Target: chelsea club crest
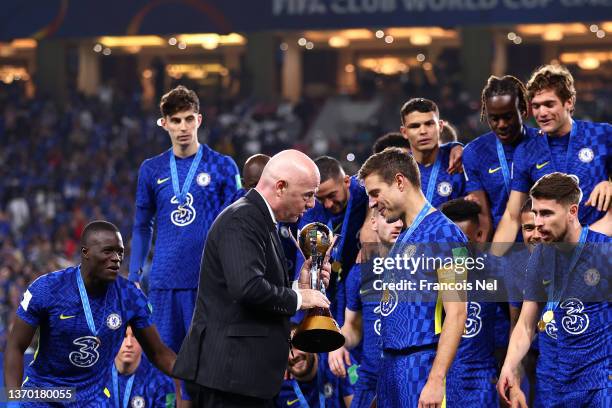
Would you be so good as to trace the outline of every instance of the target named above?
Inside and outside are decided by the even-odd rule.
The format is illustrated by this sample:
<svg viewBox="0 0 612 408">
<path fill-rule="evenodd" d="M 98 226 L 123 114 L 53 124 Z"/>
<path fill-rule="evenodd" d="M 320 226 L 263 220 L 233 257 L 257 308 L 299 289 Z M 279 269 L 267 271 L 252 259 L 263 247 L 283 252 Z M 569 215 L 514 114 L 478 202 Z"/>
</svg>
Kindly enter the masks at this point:
<svg viewBox="0 0 612 408">
<path fill-rule="evenodd" d="M 132 398 L 131 403 L 131 407 L 134 408 L 144 408 L 145 406 L 145 401 L 143 397 L 141 396 L 136 396 Z"/>
<path fill-rule="evenodd" d="M 112 330 L 117 330 L 122 324 L 122 320 L 120 316 L 116 313 L 112 313 L 107 317 L 106 322 L 107 327 Z"/>
<path fill-rule="evenodd" d="M 437 191 L 440 196 L 445 197 L 449 196 L 452 192 L 453 190 L 452 185 L 448 182 L 444 181 L 444 182 L 439 183 L 437 187 Z"/>
<path fill-rule="evenodd" d="M 197 184 L 202 187 L 205 187 L 209 185 L 211 181 L 211 177 L 208 173 L 204 172 L 203 172 L 199 174 L 198 175 L 196 179 Z"/>
<path fill-rule="evenodd" d="M 592 149 L 587 147 L 585 147 L 580 150 L 578 154 L 579 160 L 584 163 L 588 163 L 592 161 L 594 157 L 594 153 Z"/>
</svg>

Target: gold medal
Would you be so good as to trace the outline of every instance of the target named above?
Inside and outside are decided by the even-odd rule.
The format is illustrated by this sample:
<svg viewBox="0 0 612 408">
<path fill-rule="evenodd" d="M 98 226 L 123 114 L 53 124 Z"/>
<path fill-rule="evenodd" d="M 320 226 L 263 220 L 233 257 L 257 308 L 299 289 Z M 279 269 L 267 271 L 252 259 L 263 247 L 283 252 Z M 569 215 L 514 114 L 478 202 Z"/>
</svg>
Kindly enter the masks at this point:
<svg viewBox="0 0 612 408">
<path fill-rule="evenodd" d="M 387 303 L 388 302 L 390 297 L 390 293 L 388 289 L 385 289 L 383 293 L 383 295 L 382 299 L 383 303 Z"/>
<path fill-rule="evenodd" d="M 334 272 L 339 274 L 340 273 L 342 269 L 342 265 L 341 262 L 337 261 L 334 261 L 331 265 L 332 272 Z"/>
<path fill-rule="evenodd" d="M 548 323 L 552 321 L 554 317 L 554 314 L 552 310 L 548 310 L 543 314 L 542 319 L 542 320 L 544 323 Z"/>
<path fill-rule="evenodd" d="M 546 324 L 543 320 L 539 320 L 537 326 L 539 331 L 542 332 L 545 330 Z"/>
</svg>

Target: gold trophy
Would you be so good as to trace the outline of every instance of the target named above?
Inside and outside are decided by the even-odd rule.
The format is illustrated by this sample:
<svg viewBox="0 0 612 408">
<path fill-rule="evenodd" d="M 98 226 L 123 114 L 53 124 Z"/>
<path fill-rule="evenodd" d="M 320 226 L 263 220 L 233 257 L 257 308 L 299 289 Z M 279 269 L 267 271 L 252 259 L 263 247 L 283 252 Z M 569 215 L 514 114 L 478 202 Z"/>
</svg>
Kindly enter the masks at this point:
<svg viewBox="0 0 612 408">
<path fill-rule="evenodd" d="M 329 309 L 316 307 L 308 310 L 306 316 L 298 327 L 292 339 L 292 344 L 298 349 L 306 352 L 315 353 L 329 352 L 337 349 L 344 345 L 345 340 L 336 321 L 332 317 Z M 320 275 L 323 265 L 327 259 L 327 254 L 333 245 L 332 233 L 326 225 L 318 222 L 313 222 L 305 226 L 299 233 L 299 247 L 304 255 L 305 259 L 312 258 L 312 263 L 310 269 L 310 289 L 320 290 L 325 296 L 325 287 Z"/>
</svg>

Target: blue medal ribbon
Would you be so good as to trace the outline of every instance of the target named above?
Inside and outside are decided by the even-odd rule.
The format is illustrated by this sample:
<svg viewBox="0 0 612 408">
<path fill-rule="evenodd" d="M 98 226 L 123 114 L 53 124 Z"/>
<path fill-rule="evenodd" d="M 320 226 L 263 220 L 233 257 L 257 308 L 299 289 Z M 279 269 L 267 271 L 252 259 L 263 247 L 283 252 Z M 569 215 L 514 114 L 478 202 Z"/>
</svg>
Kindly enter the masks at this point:
<svg viewBox="0 0 612 408">
<path fill-rule="evenodd" d="M 179 207 L 185 205 L 187 194 L 191 185 L 200 162 L 203 155 L 203 147 L 200 145 L 197 153 L 190 167 L 182 189 L 180 189 L 177 169 L 175 156 L 172 147 L 169 151 L 170 159 L 170 166 L 173 190 L 176 197 L 179 203 Z"/>
<path fill-rule="evenodd" d="M 307 401 L 304 395 L 299 386 L 298 382 L 294 379 L 291 381 L 294 392 L 300 403 L 300 408 L 311 408 Z M 319 390 L 318 389 L 319 399 L 319 408 L 325 408 L 325 398 L 319 379 L 319 375 L 317 372 L 317 383 Z"/>
<path fill-rule="evenodd" d="M 427 201 L 432 202 L 434 192 L 438 175 L 441 165 L 441 160 L 442 152 L 438 149 L 436 160 L 431 171 L 427 185 L 426 194 Z"/>
<path fill-rule="evenodd" d="M 511 178 L 509 169 L 505 155 L 503 145 L 500 140 L 496 137 L 496 143 L 498 159 L 500 164 L 502 173 L 507 194 L 510 195 L 510 184 Z"/>
<path fill-rule="evenodd" d="M 87 324 L 93 336 L 97 337 L 99 331 L 96 329 L 87 293 L 85 287 L 83 279 L 81 275 L 81 266 L 79 265 L 76 272 L 77 284 L 81 301 L 86 319 Z"/>
<path fill-rule="evenodd" d="M 412 223 L 409 228 L 403 236 L 401 236 L 401 241 L 399 240 L 394 244 L 391 253 L 395 254 L 396 249 L 400 248 L 403 245 L 408 242 L 411 236 L 429 212 L 433 207 L 429 202 L 426 202 Z"/>
<path fill-rule="evenodd" d="M 568 280 L 571 273 L 576 266 L 586 242 L 586 238 L 588 233 L 588 226 L 584 226 L 581 232 L 578 243 L 572 254 L 572 256 L 566 277 Z M 556 267 L 555 267 L 552 274 L 551 283 L 548 292 L 548 300 L 544 314 L 548 311 L 554 311 L 558 305 L 563 292 L 565 291 L 566 281 L 563 285 L 563 288 L 559 291 L 557 299 L 554 299 L 555 273 Z"/>
<path fill-rule="evenodd" d="M 113 361 L 112 368 L 112 372 L 113 390 L 115 405 L 116 408 L 128 408 L 129 400 L 135 377 L 135 373 L 130 376 L 126 384 L 126 387 L 124 393 L 123 400 L 123 404 L 124 405 L 120 406 L 119 397 L 118 372 L 114 362 Z"/>
<path fill-rule="evenodd" d="M 355 198 L 355 194 L 351 194 L 349 193 L 349 197 L 343 220 L 338 243 L 334 247 L 332 250 L 331 257 L 334 260 L 340 262 L 342 254 L 342 250 L 346 239 L 349 223 L 350 216 L 353 202 Z M 328 225 L 333 232 L 333 227 L 330 219 Z M 349 189 L 350 192 L 350 186 Z"/>
<path fill-rule="evenodd" d="M 545 136 L 546 145 L 548 149 L 551 163 L 555 170 L 556 171 L 568 174 L 567 170 L 571 158 L 572 150 L 572 141 L 575 139 L 577 131 L 577 123 L 574 121 L 572 121 L 572 127 L 570 133 L 567 149 L 565 165 L 565 169 L 561 169 L 559 165 L 554 161 L 554 156 L 550 147 L 547 133 Z"/>
</svg>

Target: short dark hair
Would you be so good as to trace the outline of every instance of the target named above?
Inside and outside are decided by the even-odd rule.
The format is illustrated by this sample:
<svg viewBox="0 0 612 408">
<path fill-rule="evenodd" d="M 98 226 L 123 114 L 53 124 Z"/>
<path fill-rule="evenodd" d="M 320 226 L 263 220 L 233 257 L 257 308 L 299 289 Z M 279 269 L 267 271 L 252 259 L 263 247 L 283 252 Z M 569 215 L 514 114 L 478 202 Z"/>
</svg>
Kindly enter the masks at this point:
<svg viewBox="0 0 612 408">
<path fill-rule="evenodd" d="M 531 101 L 537 92 L 545 90 L 553 90 L 560 100 L 564 103 L 576 95 L 574 84 L 574 80 L 572 75 L 567 68 L 557 65 L 544 65 L 535 70 L 527 83 L 526 88 L 528 92 L 528 96 Z"/>
<path fill-rule="evenodd" d="M 525 213 L 532 212 L 532 198 L 530 197 L 528 197 L 523 204 L 520 210 L 521 215 L 522 214 Z"/>
<path fill-rule="evenodd" d="M 479 224 L 479 215 L 481 211 L 481 206 L 477 203 L 473 201 L 467 200 L 464 198 L 457 198 L 443 203 L 440 208 L 441 212 L 453 222 L 472 221 L 476 224 Z"/>
<path fill-rule="evenodd" d="M 558 172 L 555 172 L 541 177 L 530 190 L 530 197 L 533 199 L 545 199 L 554 200 L 564 205 L 580 204 L 582 196 L 582 192 L 579 186 L 578 180 L 576 176 Z"/>
<path fill-rule="evenodd" d="M 385 182 L 389 184 L 393 183 L 395 179 L 395 175 L 399 173 L 404 175 L 416 189 L 421 189 L 420 174 L 416 161 L 411 154 L 400 148 L 392 147 L 373 155 L 368 158 L 359 171 L 358 176 L 360 180 L 365 180 L 365 178 L 373 174 L 378 174 Z"/>
<path fill-rule="evenodd" d="M 330 179 L 337 180 L 344 175 L 344 171 L 340 162 L 336 159 L 332 157 L 328 156 L 321 156 L 313 160 L 318 168 L 320 175 L 320 182 L 322 183 Z"/>
<path fill-rule="evenodd" d="M 410 150 L 410 145 L 408 140 L 399 132 L 390 132 L 376 139 L 372 149 L 372 153 L 375 154 L 381 152 L 389 147 L 395 147 L 402 148 Z"/>
<path fill-rule="evenodd" d="M 86 247 L 89 240 L 92 235 L 98 232 L 105 231 L 115 233 L 120 233 L 119 229 L 112 223 L 107 221 L 101 220 L 96 220 L 87 224 L 82 232 L 80 241 L 80 245 Z"/>
<path fill-rule="evenodd" d="M 527 95 L 527 90 L 522 82 L 517 78 L 511 75 L 506 75 L 502 77 L 492 76 L 489 77 L 486 85 L 482 91 L 481 98 L 481 113 L 480 117 L 481 121 L 484 121 L 486 117 L 486 100 L 494 96 L 509 95 L 515 98 L 518 102 L 518 108 L 520 112 L 528 113 L 529 101 Z"/>
<path fill-rule="evenodd" d="M 160 110 L 163 117 L 170 116 L 182 111 L 192 110 L 196 113 L 199 113 L 200 108 L 199 99 L 197 95 L 194 91 L 187 88 L 184 86 L 180 85 L 162 96 L 160 103 Z"/>
<path fill-rule="evenodd" d="M 433 112 L 439 117 L 439 111 L 438 107 L 435 102 L 431 100 L 423 98 L 413 98 L 406 102 L 402 107 L 400 111 L 400 117 L 402 125 L 405 125 L 404 119 L 408 115 L 413 112 L 417 111 L 422 113 Z"/>
</svg>

